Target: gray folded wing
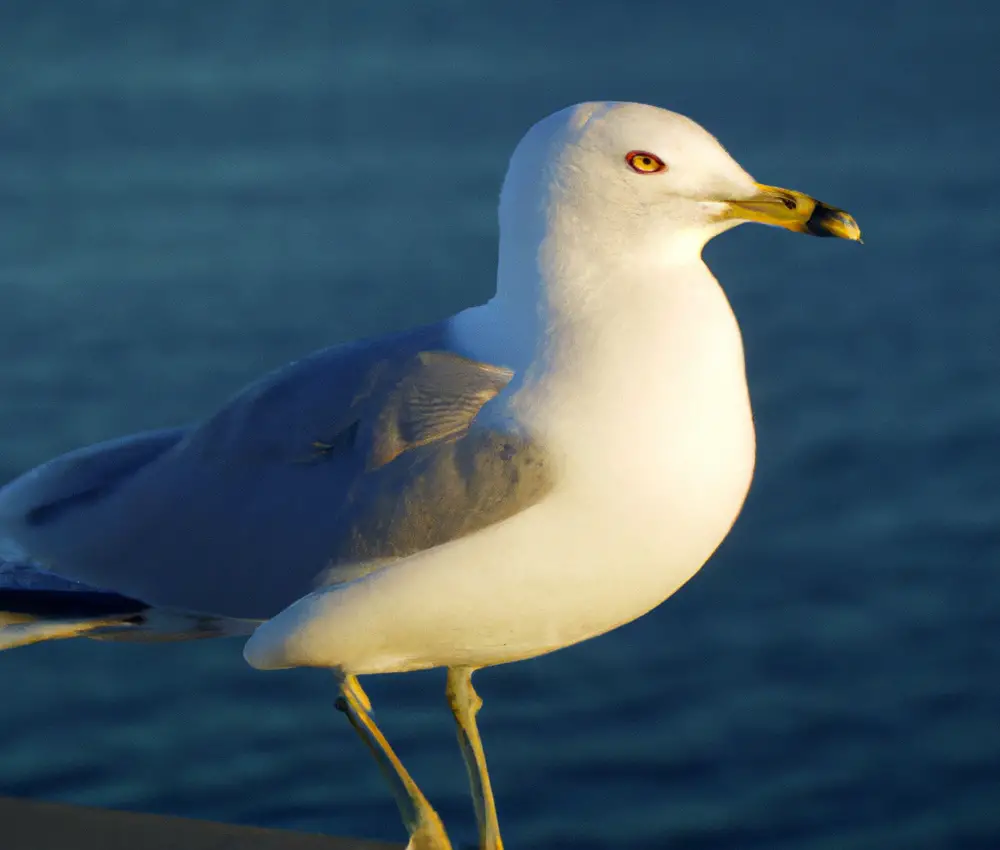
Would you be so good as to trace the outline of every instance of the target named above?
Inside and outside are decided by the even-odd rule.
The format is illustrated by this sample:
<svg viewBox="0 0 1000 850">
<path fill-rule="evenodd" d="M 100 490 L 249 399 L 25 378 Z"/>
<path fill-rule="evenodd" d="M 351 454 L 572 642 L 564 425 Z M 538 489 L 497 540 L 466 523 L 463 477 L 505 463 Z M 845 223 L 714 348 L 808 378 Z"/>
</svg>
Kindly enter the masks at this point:
<svg viewBox="0 0 1000 850">
<path fill-rule="evenodd" d="M 539 501 L 551 487 L 550 472 L 540 447 L 521 435 L 474 426 L 480 409 L 502 391 L 513 376 L 513 371 L 441 351 L 421 351 L 398 364 L 379 363 L 373 370 L 376 375 L 351 407 L 347 425 L 329 440 L 317 442 L 317 463 L 339 453 L 352 453 L 356 466 L 337 511 L 335 537 L 320 582 L 329 583 L 348 580 L 385 563 L 469 534 L 509 517 Z"/>
<path fill-rule="evenodd" d="M 204 611 L 237 618 L 268 618 L 322 581 L 342 581 L 381 564 L 477 531 L 531 506 L 549 492 L 551 471 L 541 448 L 527 436 L 478 423 L 484 404 L 499 404 L 513 373 L 502 366 L 478 361 L 452 347 L 447 322 L 400 334 L 328 349 L 278 371 L 247 388 L 197 428 L 108 443 L 109 451 L 86 449 L 41 467 L 0 490 L 0 529 L 56 573 L 165 608 Z"/>
</svg>

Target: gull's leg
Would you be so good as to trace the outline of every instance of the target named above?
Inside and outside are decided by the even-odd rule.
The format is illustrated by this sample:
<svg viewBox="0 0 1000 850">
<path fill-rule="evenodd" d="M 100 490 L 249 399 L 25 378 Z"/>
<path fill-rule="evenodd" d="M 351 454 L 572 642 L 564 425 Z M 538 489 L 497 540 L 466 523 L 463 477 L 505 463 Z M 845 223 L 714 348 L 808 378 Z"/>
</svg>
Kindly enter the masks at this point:
<svg viewBox="0 0 1000 850">
<path fill-rule="evenodd" d="M 451 845 L 441 820 L 393 751 L 374 721 L 370 702 L 355 676 L 347 675 L 340 682 L 341 695 L 337 702 L 337 708 L 345 713 L 355 730 L 374 756 L 393 793 L 409 836 L 408 850 L 451 850 Z"/>
<path fill-rule="evenodd" d="M 474 689 L 471 680 L 473 668 L 449 668 L 447 674 L 446 696 L 458 727 L 458 738 L 464 760 L 467 767 L 479 833 L 479 850 L 503 850 L 494 800 L 486 764 L 484 751 L 476 722 L 476 716 L 483 702 Z"/>
</svg>

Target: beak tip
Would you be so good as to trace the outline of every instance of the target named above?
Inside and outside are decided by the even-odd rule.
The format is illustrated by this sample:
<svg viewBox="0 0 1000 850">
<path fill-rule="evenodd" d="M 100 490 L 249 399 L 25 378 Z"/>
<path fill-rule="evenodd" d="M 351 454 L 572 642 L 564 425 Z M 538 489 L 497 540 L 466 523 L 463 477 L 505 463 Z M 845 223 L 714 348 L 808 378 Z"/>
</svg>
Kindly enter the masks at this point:
<svg viewBox="0 0 1000 850">
<path fill-rule="evenodd" d="M 823 237 L 832 237 L 845 239 L 862 243 L 861 230 L 854 218 L 846 212 L 837 208 L 829 206 L 821 202 L 817 202 L 815 207 L 805 226 L 807 231 L 813 235 Z"/>
</svg>

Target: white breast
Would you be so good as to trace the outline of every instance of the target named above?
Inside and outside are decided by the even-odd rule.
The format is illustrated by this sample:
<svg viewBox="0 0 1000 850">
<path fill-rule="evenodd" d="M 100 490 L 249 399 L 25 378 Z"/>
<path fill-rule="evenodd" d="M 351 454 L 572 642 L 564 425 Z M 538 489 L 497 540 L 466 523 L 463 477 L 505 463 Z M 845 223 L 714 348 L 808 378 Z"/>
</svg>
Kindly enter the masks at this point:
<svg viewBox="0 0 1000 850">
<path fill-rule="evenodd" d="M 524 389 L 515 404 L 530 424 L 566 458 L 567 483 L 592 500 L 602 500 L 606 512 L 676 552 L 679 536 L 690 542 L 690 555 L 708 557 L 731 526 L 748 491 L 754 465 L 755 445 L 741 334 L 727 298 L 707 268 L 701 264 L 688 275 L 663 286 L 654 297 L 627 302 L 585 346 L 553 356 L 553 369 Z"/>
</svg>

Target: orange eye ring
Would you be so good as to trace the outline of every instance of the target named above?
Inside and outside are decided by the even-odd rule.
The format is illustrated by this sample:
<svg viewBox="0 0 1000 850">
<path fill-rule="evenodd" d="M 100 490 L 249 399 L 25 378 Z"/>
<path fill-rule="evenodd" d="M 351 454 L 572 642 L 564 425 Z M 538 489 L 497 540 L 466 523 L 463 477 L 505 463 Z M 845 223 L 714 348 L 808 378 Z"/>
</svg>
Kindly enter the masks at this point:
<svg viewBox="0 0 1000 850">
<path fill-rule="evenodd" d="M 638 150 L 634 150 L 626 154 L 625 160 L 630 168 L 634 171 L 641 174 L 651 174 L 665 171 L 667 168 L 666 164 L 656 155 L 649 152 Z"/>
</svg>

